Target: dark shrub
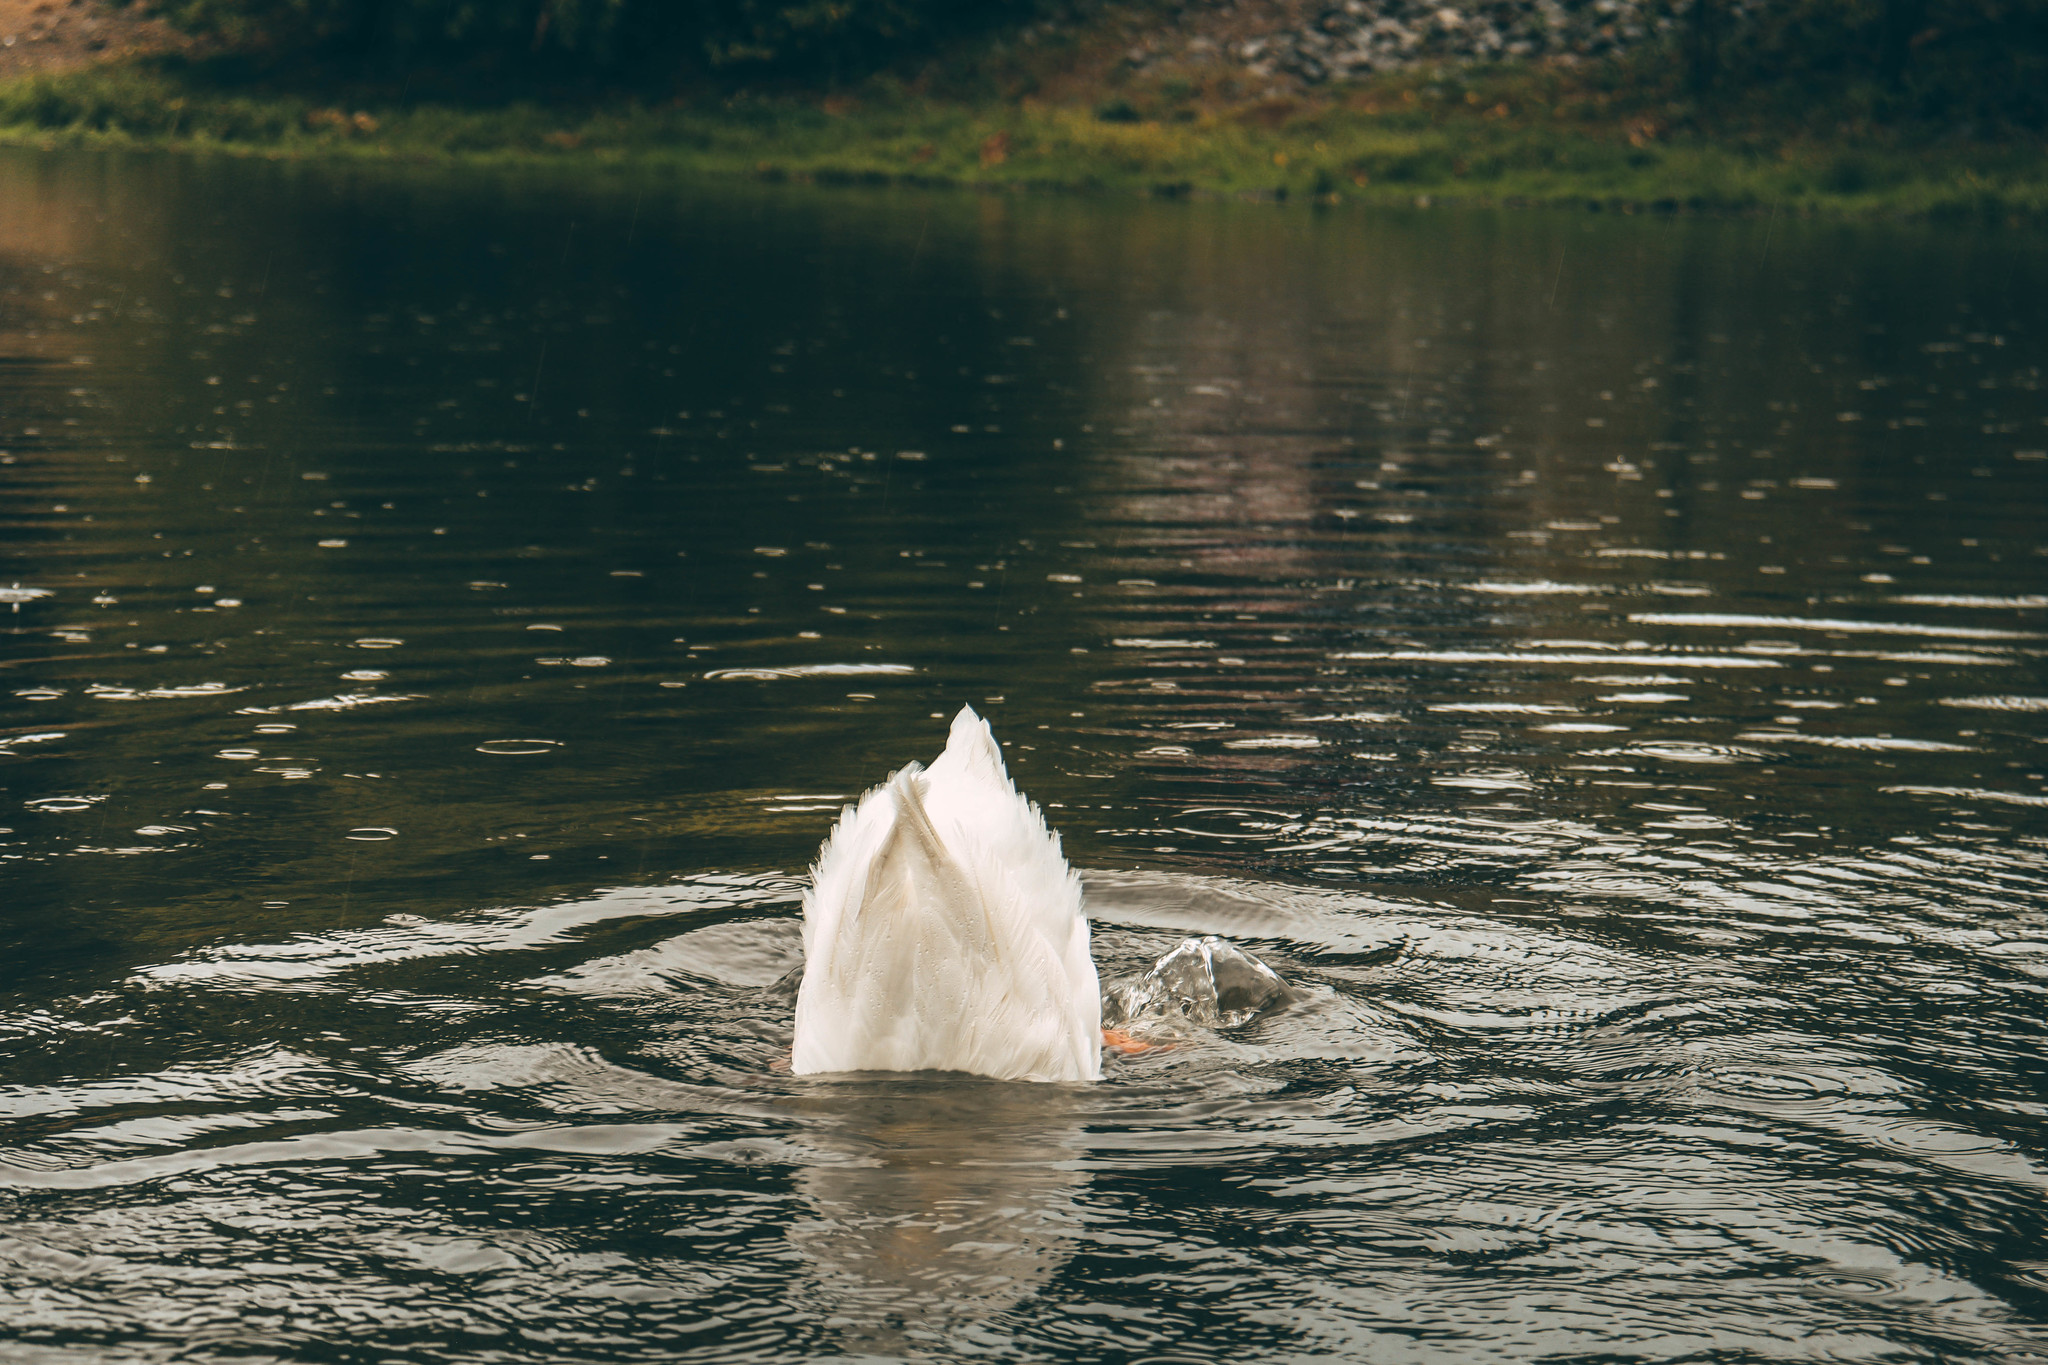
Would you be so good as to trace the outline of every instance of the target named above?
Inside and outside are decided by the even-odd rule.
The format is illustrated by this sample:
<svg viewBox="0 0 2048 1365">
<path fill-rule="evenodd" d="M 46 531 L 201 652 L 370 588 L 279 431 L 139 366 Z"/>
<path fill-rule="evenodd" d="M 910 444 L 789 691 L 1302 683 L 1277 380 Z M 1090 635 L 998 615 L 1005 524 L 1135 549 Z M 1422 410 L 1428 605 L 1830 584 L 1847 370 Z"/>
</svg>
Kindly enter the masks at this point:
<svg viewBox="0 0 2048 1365">
<path fill-rule="evenodd" d="M 466 62 L 502 66 L 542 66 L 603 75 L 678 63 L 708 68 L 773 67 L 829 74 L 854 74 L 925 43 L 1023 11 L 1020 0 L 145 0 L 181 26 L 288 53 L 313 53 L 393 64 Z"/>
</svg>

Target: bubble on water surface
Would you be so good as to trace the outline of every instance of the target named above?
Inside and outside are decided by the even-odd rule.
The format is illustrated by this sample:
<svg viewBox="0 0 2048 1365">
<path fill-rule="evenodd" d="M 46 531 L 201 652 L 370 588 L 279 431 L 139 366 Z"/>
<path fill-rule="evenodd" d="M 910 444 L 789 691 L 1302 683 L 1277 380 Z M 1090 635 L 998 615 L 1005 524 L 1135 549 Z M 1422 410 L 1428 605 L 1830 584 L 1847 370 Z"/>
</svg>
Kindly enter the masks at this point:
<svg viewBox="0 0 2048 1365">
<path fill-rule="evenodd" d="M 343 711 L 387 703 L 422 700 L 417 694 L 344 693 L 333 696 L 268 707 L 246 707 L 238 709 L 237 714 L 246 715 L 276 714 L 280 712 L 306 712 Z"/>
<path fill-rule="evenodd" d="M 811 677 L 837 677 L 871 675 L 903 676 L 918 672 L 913 666 L 894 664 L 820 664 L 759 668 L 737 668 L 713 670 L 704 673 L 706 680 L 757 681 Z"/>
<path fill-rule="evenodd" d="M 23 802 L 24 807 L 30 810 L 48 813 L 72 813 L 85 810 L 107 799 L 105 795 L 94 795 L 80 796 L 64 795 L 29 799 Z"/>
<path fill-rule="evenodd" d="M 500 739 L 487 741 L 474 747 L 476 752 L 495 755 L 512 756 L 546 753 L 563 747 L 561 741 L 546 739 Z"/>
<path fill-rule="evenodd" d="M 1824 618 L 1820 619 L 1733 613 L 1652 613 L 1633 613 L 1627 618 L 1631 623 L 1723 627 L 1754 627 L 1862 634 L 1887 634 L 1959 639 L 2010 640 L 2035 640 L 2048 638 L 2040 633 L 1959 626 Z"/>
<path fill-rule="evenodd" d="M 141 689 L 109 684 L 90 684 L 84 690 L 86 694 L 102 700 L 118 701 L 167 700 L 224 696 L 246 690 L 244 686 L 217 682 L 200 683 Z"/>
<path fill-rule="evenodd" d="M 1685 763 L 1720 764 L 1760 762 L 1769 757 L 1764 751 L 1727 744 L 1675 741 L 1643 741 L 1629 744 L 1626 749 L 1610 752 Z"/>
<path fill-rule="evenodd" d="M 1438 662 L 1443 663 L 1503 663 L 1541 665 L 1615 664 L 1641 666 L 1676 665 L 1694 668 L 1729 669 L 1779 669 L 1786 666 L 1775 659 L 1690 652 L 1679 647 L 1663 653 L 1618 651 L 1607 653 L 1526 648 L 1514 650 L 1485 649 L 1395 650 L 1342 652 L 1329 656 L 1336 661 Z"/>
<path fill-rule="evenodd" d="M 1976 752 L 1973 746 L 1913 738 L 1885 736 L 1829 736 L 1797 731 L 1753 731 L 1737 734 L 1739 740 L 1801 743 L 1819 746 L 1852 750 L 1942 753 Z"/>
<path fill-rule="evenodd" d="M 1447 703 L 1431 704 L 1427 708 L 1431 713 L 1484 715 L 1525 715 L 1538 716 L 1576 713 L 1580 708 L 1563 704 L 1499 702 L 1482 702 L 1478 703 Z"/>
<path fill-rule="evenodd" d="M 1428 780 L 1435 786 L 1464 789 L 1485 792 L 1518 792 L 1534 790 L 1535 783 L 1527 773 L 1508 768 L 1477 768 L 1458 774 L 1433 776 Z"/>
<path fill-rule="evenodd" d="M 1508 596 L 1554 596 L 1598 594 L 1608 592 L 1607 588 L 1597 585 L 1565 583 L 1548 580 L 1526 582 L 1482 581 L 1464 585 L 1471 592 Z"/>
<path fill-rule="evenodd" d="M 1941 705 L 1952 707 L 1996 711 L 2019 712 L 2048 712 L 2048 697 L 2021 695 L 1989 695 L 1938 699 Z"/>
<path fill-rule="evenodd" d="M 2021 793 L 1977 788 L 1898 785 L 1881 788 L 1887 793 L 1927 796 L 1942 796 L 1971 801 L 1987 801 L 1995 803 L 2027 807 L 2048 808 L 2048 794 Z"/>
<path fill-rule="evenodd" d="M 1995 609 L 2036 609 L 2048 607 L 2048 596 L 2033 594 L 2014 596 L 1992 596 L 1961 594 L 1912 594 L 1890 597 L 1889 601 L 1900 604 Z"/>
</svg>

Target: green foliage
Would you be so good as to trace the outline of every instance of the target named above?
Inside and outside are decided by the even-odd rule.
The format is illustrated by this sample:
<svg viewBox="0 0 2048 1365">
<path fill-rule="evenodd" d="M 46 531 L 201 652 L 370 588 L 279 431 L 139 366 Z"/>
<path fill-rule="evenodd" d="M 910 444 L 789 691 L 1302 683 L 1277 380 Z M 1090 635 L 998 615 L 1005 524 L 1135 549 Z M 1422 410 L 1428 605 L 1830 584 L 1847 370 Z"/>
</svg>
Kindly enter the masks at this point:
<svg viewBox="0 0 2048 1365">
<path fill-rule="evenodd" d="M 217 34 L 239 46 L 399 65 L 465 63 L 613 77 L 648 69 L 684 65 L 713 68 L 766 67 L 835 74 L 868 70 L 898 54 L 1015 12 L 1016 0 L 644 0 L 144 0 L 188 30 Z"/>
<path fill-rule="evenodd" d="M 840 183 L 960 184 L 1174 195 L 1242 196 L 1291 202 L 1543 203 L 1617 210 L 1850 212 L 2048 223 L 2048 172 L 2035 137 L 1970 142 L 1858 132 L 1769 138 L 1646 135 L 1639 111 L 1623 114 L 1642 147 L 1605 125 L 1559 114 L 1567 90 L 1553 73 L 1502 74 L 1476 109 L 1460 98 L 1433 123 L 1353 105 L 1304 106 L 1282 118 L 1268 104 L 1178 118 L 1103 122 L 1091 108 L 1037 103 L 856 100 L 829 114 L 814 99 L 768 94 L 683 101 L 444 103 L 329 88 L 321 98 L 223 88 L 196 71 L 111 67 L 0 82 L 0 144 L 181 148 L 212 153 L 439 163 L 458 161 L 526 166 L 544 175 L 679 174 Z M 1491 115 L 1495 101 L 1515 105 L 1514 117 Z"/>
<path fill-rule="evenodd" d="M 2048 126 L 2048 0 L 1774 0 L 1747 8 L 1741 23 L 1704 19 L 1712 50 L 1703 52 L 1695 41 L 1686 48 L 1693 84 L 1721 89 L 1777 88 L 1793 101 L 1828 104 L 1846 98 L 1865 116 L 1889 122 L 1995 123 L 2031 127 Z M 1689 15 L 1729 10 L 1732 0 L 1691 0 Z"/>
</svg>

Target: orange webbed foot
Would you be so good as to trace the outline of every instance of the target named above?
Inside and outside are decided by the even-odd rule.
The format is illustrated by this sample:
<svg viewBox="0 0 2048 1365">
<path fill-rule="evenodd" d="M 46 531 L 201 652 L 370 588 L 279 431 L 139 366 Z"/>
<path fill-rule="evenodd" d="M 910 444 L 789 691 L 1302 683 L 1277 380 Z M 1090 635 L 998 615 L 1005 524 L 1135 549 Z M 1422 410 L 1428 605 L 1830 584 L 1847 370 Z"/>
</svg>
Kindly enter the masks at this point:
<svg viewBox="0 0 2048 1365">
<path fill-rule="evenodd" d="M 1120 1055 L 1131 1056 L 1155 1050 L 1162 1050 L 1172 1045 L 1148 1042 L 1134 1037 L 1120 1030 L 1104 1028 L 1102 1032 L 1103 1047 Z"/>
</svg>

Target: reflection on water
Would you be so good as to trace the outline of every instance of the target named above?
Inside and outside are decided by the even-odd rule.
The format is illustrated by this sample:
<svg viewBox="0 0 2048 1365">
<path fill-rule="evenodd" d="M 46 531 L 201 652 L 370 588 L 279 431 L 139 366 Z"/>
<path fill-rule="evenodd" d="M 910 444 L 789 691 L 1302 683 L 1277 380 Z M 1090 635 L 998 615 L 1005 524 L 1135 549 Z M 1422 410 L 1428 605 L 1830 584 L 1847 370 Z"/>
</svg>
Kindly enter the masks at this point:
<svg viewBox="0 0 2048 1365">
<path fill-rule="evenodd" d="M 24 1359 L 1843 1359 L 2013 1360 L 2048 1351 L 2048 1028 L 2048 443 L 2041 257 L 2032 238 L 1880 226 L 1029 202 L 13 153 L 0 161 L 0 992 L 0 1322 Z M 1104 979 L 1135 977 L 1189 936 L 1224 935 L 1277 969 L 1301 999 L 1112 1063 L 1099 1086 L 1023 1087 L 944 1077 L 795 1078 L 785 1073 L 800 874 L 844 802 L 936 741 L 962 702 L 983 709 L 1085 877 Z"/>
<path fill-rule="evenodd" d="M 817 1145 L 796 1178 L 808 1210 L 790 1226 L 790 1239 L 809 1265 L 803 1297 L 810 1312 L 847 1324 L 843 1347 L 888 1356 L 947 1350 L 947 1342 L 989 1333 L 991 1319 L 1045 1289 L 1069 1260 L 1085 1234 L 1076 1204 L 1086 1100 L 1063 1087 L 978 1082 L 955 1077 L 844 1081 L 805 1102 Z"/>
</svg>

